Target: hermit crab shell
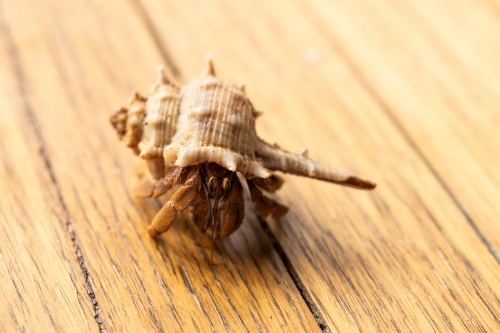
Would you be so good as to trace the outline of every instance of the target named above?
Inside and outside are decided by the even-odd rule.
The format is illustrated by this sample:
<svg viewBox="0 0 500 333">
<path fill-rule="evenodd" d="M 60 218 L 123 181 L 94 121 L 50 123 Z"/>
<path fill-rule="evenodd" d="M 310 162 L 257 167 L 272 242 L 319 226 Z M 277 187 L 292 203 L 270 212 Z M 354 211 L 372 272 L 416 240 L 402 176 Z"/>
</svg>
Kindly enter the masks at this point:
<svg viewBox="0 0 500 333">
<path fill-rule="evenodd" d="M 246 178 L 267 178 L 275 170 L 330 182 L 361 189 L 373 189 L 376 184 L 359 176 L 320 164 L 308 158 L 306 152 L 297 155 L 286 151 L 275 144 L 269 144 L 258 138 L 255 129 L 255 120 L 259 113 L 255 109 L 242 88 L 217 78 L 209 57 L 206 71 L 181 88 L 172 83 L 166 76 L 162 67 L 159 67 L 159 76 L 157 82 L 151 87 L 147 98 L 135 93 L 126 105 L 113 114 L 110 120 L 120 138 L 126 137 L 127 146 L 147 162 L 153 178 L 158 179 L 163 177 L 167 169 L 174 167 L 185 167 L 206 162 L 213 162 L 233 172 L 239 172 Z"/>
<path fill-rule="evenodd" d="M 191 81 L 180 90 L 166 79 L 161 68 L 159 81 L 152 87 L 145 107 L 144 132 L 143 138 L 139 145 L 140 157 L 151 161 L 150 165 L 154 176 L 163 177 L 162 164 L 167 168 L 175 166 L 182 167 L 207 162 L 214 162 L 231 171 L 238 171 L 248 178 L 258 177 L 265 178 L 269 176 L 269 172 L 257 161 L 255 156 L 258 140 L 255 130 L 255 110 L 242 88 L 221 80 L 214 75 L 213 68 L 209 61 L 209 68 L 200 76 Z"/>
</svg>

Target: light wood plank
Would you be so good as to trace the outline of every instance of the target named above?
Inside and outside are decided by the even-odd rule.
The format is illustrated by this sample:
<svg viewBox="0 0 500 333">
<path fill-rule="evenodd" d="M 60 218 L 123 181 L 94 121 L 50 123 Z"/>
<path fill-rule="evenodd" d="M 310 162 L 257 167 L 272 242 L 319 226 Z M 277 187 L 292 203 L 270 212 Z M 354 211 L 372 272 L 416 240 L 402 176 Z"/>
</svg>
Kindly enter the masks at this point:
<svg viewBox="0 0 500 333">
<path fill-rule="evenodd" d="M 319 2 L 307 13 L 310 19 L 333 47 L 341 49 L 357 73 L 385 103 L 386 110 L 409 136 L 409 140 L 414 144 L 470 219 L 480 236 L 486 240 L 492 253 L 500 262 L 500 206 L 497 199 L 500 195 L 500 179 L 497 171 L 500 166 L 500 150 L 498 128 L 500 121 L 500 65 L 498 61 L 500 54 L 500 20 L 494 6 L 473 1 L 443 1 L 386 1 L 382 2 L 364 1 L 330 4 Z"/>
<path fill-rule="evenodd" d="M 3 305 L 0 307 L 1 327 L 2 332 L 51 331 L 63 332 L 76 330 L 80 332 L 90 331 L 93 326 L 89 321 L 92 316 L 92 311 L 88 303 L 81 270 L 74 257 L 74 246 L 67 232 L 67 215 L 58 197 L 58 193 L 43 155 L 44 146 L 40 141 L 32 121 L 29 116 L 30 112 L 22 72 L 18 72 L 16 47 L 12 40 L 0 9 L 0 44 L 4 52 L 0 52 L 0 144 L 0 299 Z"/>
<path fill-rule="evenodd" d="M 46 152 L 77 235 L 94 285 L 95 296 L 99 303 L 103 329 L 120 332 L 155 331 L 181 332 L 192 331 L 283 331 L 298 330 L 312 332 L 320 330 L 317 323 L 263 231 L 249 208 L 248 213 L 253 223 L 246 223 L 237 234 L 216 246 L 215 258 L 221 257 L 221 264 L 210 265 L 210 248 L 200 248 L 195 245 L 193 231 L 181 220 L 157 243 L 146 235 L 146 226 L 158 209 L 158 204 L 152 201 L 137 202 L 131 197 L 129 182 L 133 177 L 135 164 L 140 162 L 118 141 L 108 122 L 109 114 L 126 100 L 133 89 L 146 90 L 155 78 L 155 66 L 161 62 L 160 54 L 153 44 L 152 39 L 131 8 L 120 2 L 90 2 L 76 9 L 75 4 L 61 1 L 36 2 L 20 1 L 3 7 L 6 20 L 19 49 L 19 61 L 26 75 L 27 93 L 47 146 Z M 51 215 L 43 214 L 39 219 L 48 219 Z M 96 322 L 90 322 L 92 329 L 96 330 Z M 94 320 L 87 313 L 85 320 Z"/>
<path fill-rule="evenodd" d="M 346 2 L 182 1 L 91 1 L 77 4 L 54 0 L 42 3 L 25 1 L 1 3 L 0 14 L 2 28 L 0 44 L 17 52 L 0 53 L 0 148 L 1 154 L 0 174 L 0 229 L 1 295 L 9 304 L 0 311 L 6 331 L 94 331 L 99 328 L 94 317 L 98 300 L 97 321 L 102 321 L 101 330 L 118 331 L 368 331 L 496 331 L 500 325 L 500 282 L 498 270 L 498 155 L 498 43 L 498 4 L 492 1 L 356 1 Z M 219 77 L 247 85 L 247 92 L 256 107 L 267 111 L 257 124 L 260 136 L 297 152 L 305 145 L 316 160 L 361 173 L 379 182 L 378 190 L 369 194 L 290 176 L 277 197 L 293 209 L 282 221 L 260 222 L 250 205 L 245 209 L 248 217 L 240 231 L 216 246 L 217 265 L 209 265 L 210 249 L 195 247 L 193 230 L 182 219 L 156 243 L 147 236 L 145 228 L 160 206 L 156 201 L 137 201 L 129 194 L 137 159 L 117 141 L 106 117 L 136 89 L 145 91 L 154 79 L 156 65 L 165 61 L 173 75 L 185 82 L 202 71 L 204 55 L 212 52 Z M 82 257 L 88 269 L 92 298 L 78 262 Z"/>
</svg>

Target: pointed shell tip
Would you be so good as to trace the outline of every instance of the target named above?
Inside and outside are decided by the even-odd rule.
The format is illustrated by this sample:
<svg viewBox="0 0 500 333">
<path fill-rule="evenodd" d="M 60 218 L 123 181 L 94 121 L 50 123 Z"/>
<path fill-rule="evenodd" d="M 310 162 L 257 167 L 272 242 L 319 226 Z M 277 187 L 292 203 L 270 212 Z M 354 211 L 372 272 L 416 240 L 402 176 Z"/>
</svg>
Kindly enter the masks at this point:
<svg viewBox="0 0 500 333">
<path fill-rule="evenodd" d="M 164 65 L 160 65 L 157 67 L 158 77 L 158 83 L 162 84 L 170 84 L 170 81 L 167 75 L 166 74 Z"/>
<path fill-rule="evenodd" d="M 213 64 L 212 56 L 211 54 L 207 54 L 205 58 L 206 64 L 207 62 L 207 67 L 205 71 L 206 74 L 208 75 L 215 76 L 215 72 Z"/>
</svg>

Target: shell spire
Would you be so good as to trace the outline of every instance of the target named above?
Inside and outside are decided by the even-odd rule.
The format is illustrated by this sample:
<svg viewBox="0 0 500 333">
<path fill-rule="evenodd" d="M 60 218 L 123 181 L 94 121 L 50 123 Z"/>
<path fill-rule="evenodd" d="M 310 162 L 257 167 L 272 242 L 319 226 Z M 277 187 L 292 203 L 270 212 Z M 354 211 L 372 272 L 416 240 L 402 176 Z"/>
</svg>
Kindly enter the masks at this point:
<svg viewBox="0 0 500 333">
<path fill-rule="evenodd" d="M 214 76 L 216 76 L 215 72 L 212 58 L 211 54 L 207 54 L 205 60 L 207 64 L 205 65 L 207 66 L 204 73 L 207 75 Z"/>
<path fill-rule="evenodd" d="M 261 140 L 260 141 L 257 148 L 258 157 L 264 167 L 272 171 L 277 170 L 287 173 L 308 177 L 358 189 L 369 190 L 376 188 L 376 183 L 354 174 L 326 166 L 309 159 L 305 154 L 295 154 L 282 150 L 277 144 L 271 145 Z"/>
<path fill-rule="evenodd" d="M 159 65 L 157 68 L 158 75 L 156 84 L 159 85 L 165 84 L 167 85 L 172 84 L 165 71 L 165 67 L 163 65 Z"/>
<path fill-rule="evenodd" d="M 251 111 L 253 112 L 253 116 L 256 118 L 261 117 L 259 116 L 263 115 L 264 111 L 255 110 Z"/>
</svg>

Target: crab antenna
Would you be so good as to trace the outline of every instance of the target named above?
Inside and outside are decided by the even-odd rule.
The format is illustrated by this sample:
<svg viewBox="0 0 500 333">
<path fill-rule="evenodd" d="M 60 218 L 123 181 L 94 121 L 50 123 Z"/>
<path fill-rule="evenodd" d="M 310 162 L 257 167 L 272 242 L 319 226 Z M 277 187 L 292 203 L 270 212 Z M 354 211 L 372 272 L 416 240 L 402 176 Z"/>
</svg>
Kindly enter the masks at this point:
<svg viewBox="0 0 500 333">
<path fill-rule="evenodd" d="M 332 168 L 316 162 L 300 154 L 295 154 L 282 150 L 276 145 L 272 145 L 260 140 L 257 151 L 260 159 L 264 167 L 271 170 L 278 170 L 283 172 L 317 179 L 359 189 L 370 190 L 376 188 L 376 183 L 357 175 L 344 171 Z"/>
</svg>

